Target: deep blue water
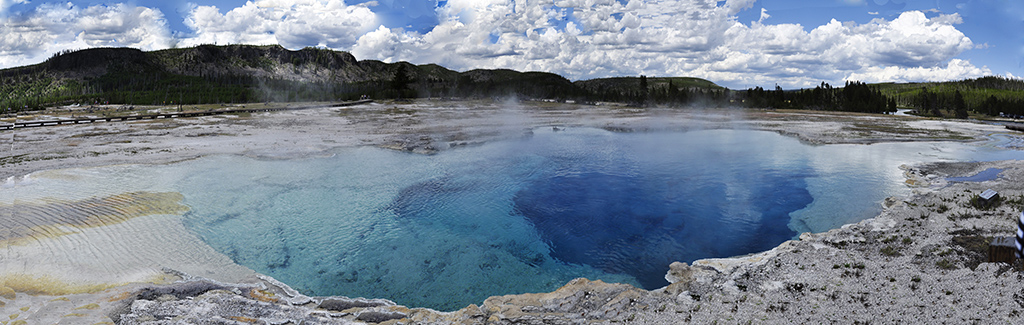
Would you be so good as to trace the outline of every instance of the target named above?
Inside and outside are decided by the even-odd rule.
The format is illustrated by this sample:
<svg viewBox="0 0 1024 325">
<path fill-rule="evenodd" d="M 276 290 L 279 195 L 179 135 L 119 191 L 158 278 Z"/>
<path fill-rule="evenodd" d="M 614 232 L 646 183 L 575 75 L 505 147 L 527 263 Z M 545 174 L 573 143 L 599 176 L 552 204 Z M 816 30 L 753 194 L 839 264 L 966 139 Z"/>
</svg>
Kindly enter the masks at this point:
<svg viewBox="0 0 1024 325">
<path fill-rule="evenodd" d="M 610 273 L 629 274 L 648 290 L 665 286 L 666 265 L 678 260 L 687 261 L 707 257 L 731 256 L 769 249 L 797 234 L 788 227 L 790 212 L 803 208 L 812 201 L 804 182 L 806 167 L 797 156 L 786 162 L 784 167 L 795 169 L 789 172 L 757 158 L 772 155 L 770 147 L 754 146 L 737 139 L 696 136 L 677 139 L 652 155 L 651 148 L 643 143 L 651 135 L 622 135 L 613 139 L 603 139 L 582 148 L 614 148 L 613 152 L 593 154 L 577 149 L 559 146 L 538 153 L 547 159 L 548 168 L 526 183 L 513 197 L 514 212 L 530 221 L 551 250 L 551 256 L 559 261 L 589 265 Z M 711 165 L 705 161 L 709 156 L 718 157 Z"/>
<path fill-rule="evenodd" d="M 203 240 L 238 263 L 274 277 L 310 295 L 337 295 L 387 298 L 409 306 L 454 310 L 494 295 L 552 291 L 577 276 L 626 283 L 650 289 L 668 285 L 664 278 L 670 262 L 741 255 L 770 249 L 804 231 L 822 231 L 876 215 L 885 196 L 907 194 L 898 165 L 932 161 L 1011 158 L 1004 150 L 976 148 L 961 144 L 909 143 L 865 145 L 806 146 L 794 139 L 767 132 L 735 130 L 623 134 L 594 129 L 569 129 L 560 133 L 540 128 L 530 137 L 450 150 L 429 157 L 368 147 L 344 149 L 330 157 L 289 160 L 262 160 L 232 156 L 210 157 L 162 168 L 185 198 L 191 208 L 184 223 Z"/>
</svg>

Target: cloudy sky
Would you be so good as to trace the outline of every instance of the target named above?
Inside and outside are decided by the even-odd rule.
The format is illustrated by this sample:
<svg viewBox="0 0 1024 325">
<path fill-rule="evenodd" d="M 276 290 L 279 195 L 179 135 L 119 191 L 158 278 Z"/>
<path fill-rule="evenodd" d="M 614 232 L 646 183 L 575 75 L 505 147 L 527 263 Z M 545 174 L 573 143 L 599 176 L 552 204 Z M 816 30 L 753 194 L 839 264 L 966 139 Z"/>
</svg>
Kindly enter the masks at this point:
<svg viewBox="0 0 1024 325">
<path fill-rule="evenodd" d="M 436 63 L 460 71 L 476 68 L 505 68 L 558 73 L 572 80 L 617 76 L 689 76 L 705 78 L 734 89 L 780 84 L 786 88 L 811 87 L 823 81 L 838 85 L 847 80 L 877 82 L 942 81 L 993 75 L 1024 77 L 1024 6 L 1020 0 L 511 0 L 156 0 L 100 1 L 0 0 L 0 68 L 39 63 L 59 50 L 114 46 L 152 50 L 208 44 L 279 44 L 290 49 L 316 46 L 351 52 L 359 59 L 375 59 L 389 62 Z"/>
</svg>

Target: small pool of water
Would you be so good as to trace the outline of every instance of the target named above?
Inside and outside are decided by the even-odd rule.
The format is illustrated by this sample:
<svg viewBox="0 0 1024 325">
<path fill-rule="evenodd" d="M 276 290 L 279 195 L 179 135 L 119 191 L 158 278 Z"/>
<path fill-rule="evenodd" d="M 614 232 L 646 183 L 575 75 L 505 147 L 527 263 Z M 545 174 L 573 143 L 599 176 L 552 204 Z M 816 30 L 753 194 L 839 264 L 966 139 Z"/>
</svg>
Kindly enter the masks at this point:
<svg viewBox="0 0 1024 325">
<path fill-rule="evenodd" d="M 107 191 L 173 191 L 182 193 L 191 210 L 184 215 L 184 225 L 207 244 L 242 265 L 274 277 L 307 294 L 386 298 L 408 306 L 454 310 L 495 295 L 553 291 L 577 276 L 631 284 L 652 290 L 669 284 L 663 278 L 671 262 L 740 255 L 767 250 L 806 231 L 820 232 L 877 215 L 884 197 L 908 194 L 899 165 L 929 162 L 1014 159 L 1023 156 L 1017 151 L 955 143 L 888 143 L 868 145 L 807 146 L 794 139 L 769 132 L 738 130 L 710 130 L 687 132 L 615 133 L 602 130 L 572 128 L 558 132 L 538 128 L 532 137 L 453 149 L 429 157 L 369 147 L 340 149 L 332 157 L 285 160 L 260 160 L 237 156 L 216 156 L 167 165 L 87 169 L 55 189 L 22 188 L 20 196 L 43 190 L 80 197 L 99 187 Z"/>
<path fill-rule="evenodd" d="M 952 177 L 946 178 L 947 181 L 956 182 L 980 182 L 992 180 L 995 180 L 1003 170 L 998 168 L 989 168 L 974 175 L 961 177 Z"/>
</svg>

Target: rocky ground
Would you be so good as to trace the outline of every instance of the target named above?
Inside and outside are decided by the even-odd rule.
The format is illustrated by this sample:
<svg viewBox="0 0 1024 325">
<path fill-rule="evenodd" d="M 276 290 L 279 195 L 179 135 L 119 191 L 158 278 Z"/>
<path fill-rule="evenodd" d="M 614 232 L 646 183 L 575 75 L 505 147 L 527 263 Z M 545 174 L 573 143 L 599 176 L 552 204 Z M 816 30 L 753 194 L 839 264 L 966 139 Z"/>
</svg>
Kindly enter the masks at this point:
<svg viewBox="0 0 1024 325">
<path fill-rule="evenodd" d="M 521 136 L 524 129 L 546 126 L 570 126 L 603 128 L 618 131 L 689 130 L 697 129 L 734 128 L 767 130 L 793 136 L 811 144 L 868 143 L 892 141 L 967 141 L 979 139 L 990 133 L 1006 131 L 1001 125 L 925 119 L 909 117 L 798 111 L 772 111 L 733 109 L 681 109 L 655 108 L 641 109 L 609 105 L 597 106 L 534 102 L 498 101 L 425 101 L 389 102 L 346 107 L 328 107 L 257 114 L 224 115 L 179 119 L 165 119 L 55 126 L 0 131 L 0 180 L 40 170 L 131 163 L 167 163 L 213 154 L 238 154 L 263 157 L 295 157 L 321 155 L 336 147 L 370 145 L 420 153 L 431 153 L 474 143 Z M 176 111 L 177 107 L 138 107 L 131 111 L 112 106 L 95 108 L 71 107 L 11 118 L 0 118 L 0 123 L 8 123 L 90 116 L 95 117 Z M 285 106 L 286 104 L 272 104 L 184 107 L 184 111 Z"/>
<path fill-rule="evenodd" d="M 553 292 L 492 297 L 480 304 L 449 313 L 403 307 L 386 300 L 337 297 L 307 297 L 268 277 L 258 275 L 233 283 L 219 282 L 170 271 L 162 284 L 139 283 L 72 293 L 32 291 L 33 286 L 14 286 L 10 279 L 0 289 L 0 314 L 9 315 L 6 324 L 59 323 L 177 324 L 182 323 L 340 324 L 353 323 L 513 323 L 536 324 L 637 322 L 646 323 L 953 323 L 1024 323 L 1024 283 L 1019 264 L 987 263 L 988 244 L 995 237 L 1013 235 L 1016 216 L 1024 207 L 1024 162 L 951 163 L 905 167 L 908 186 L 916 187 L 912 197 L 886 200 L 887 209 L 877 217 L 820 234 L 807 233 L 768 252 L 738 258 L 698 260 L 691 265 L 676 262 L 666 270 L 671 285 L 651 292 L 626 285 L 578 279 Z M 620 107 L 504 102 L 426 102 L 380 103 L 348 108 L 325 108 L 254 115 L 71 125 L 0 132 L 0 176 L 11 182 L 29 172 L 48 169 L 128 163 L 163 163 L 217 153 L 240 154 L 271 158 L 317 155 L 339 146 L 373 145 L 421 153 L 453 149 L 463 145 L 520 135 L 525 128 L 561 126 L 599 127 L 619 131 L 680 130 L 711 128 L 745 128 L 775 131 L 813 143 L 870 143 L 886 141 L 973 141 L 1004 130 L 999 125 L 902 117 L 777 111 L 636 109 Z M 997 179 L 980 182 L 948 182 L 945 177 L 971 175 L 988 168 L 1003 168 Z M 972 204 L 972 197 L 991 187 L 1003 197 L 998 205 L 987 207 Z M 49 112 L 49 116 L 19 117 L 19 121 L 60 116 L 69 112 Z"/>
</svg>

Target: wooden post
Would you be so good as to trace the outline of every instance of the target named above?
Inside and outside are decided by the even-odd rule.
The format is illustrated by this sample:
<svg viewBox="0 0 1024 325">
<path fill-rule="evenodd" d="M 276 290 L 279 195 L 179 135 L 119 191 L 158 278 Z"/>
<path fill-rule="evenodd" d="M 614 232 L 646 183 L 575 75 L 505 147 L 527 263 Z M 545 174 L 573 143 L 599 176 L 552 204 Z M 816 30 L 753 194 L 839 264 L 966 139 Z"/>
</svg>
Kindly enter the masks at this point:
<svg viewBox="0 0 1024 325">
<path fill-rule="evenodd" d="M 1013 265 L 1017 257 L 1018 251 L 1016 247 L 1016 237 L 995 237 L 989 245 L 988 258 L 988 262 L 997 262 L 1006 263 Z"/>
</svg>

